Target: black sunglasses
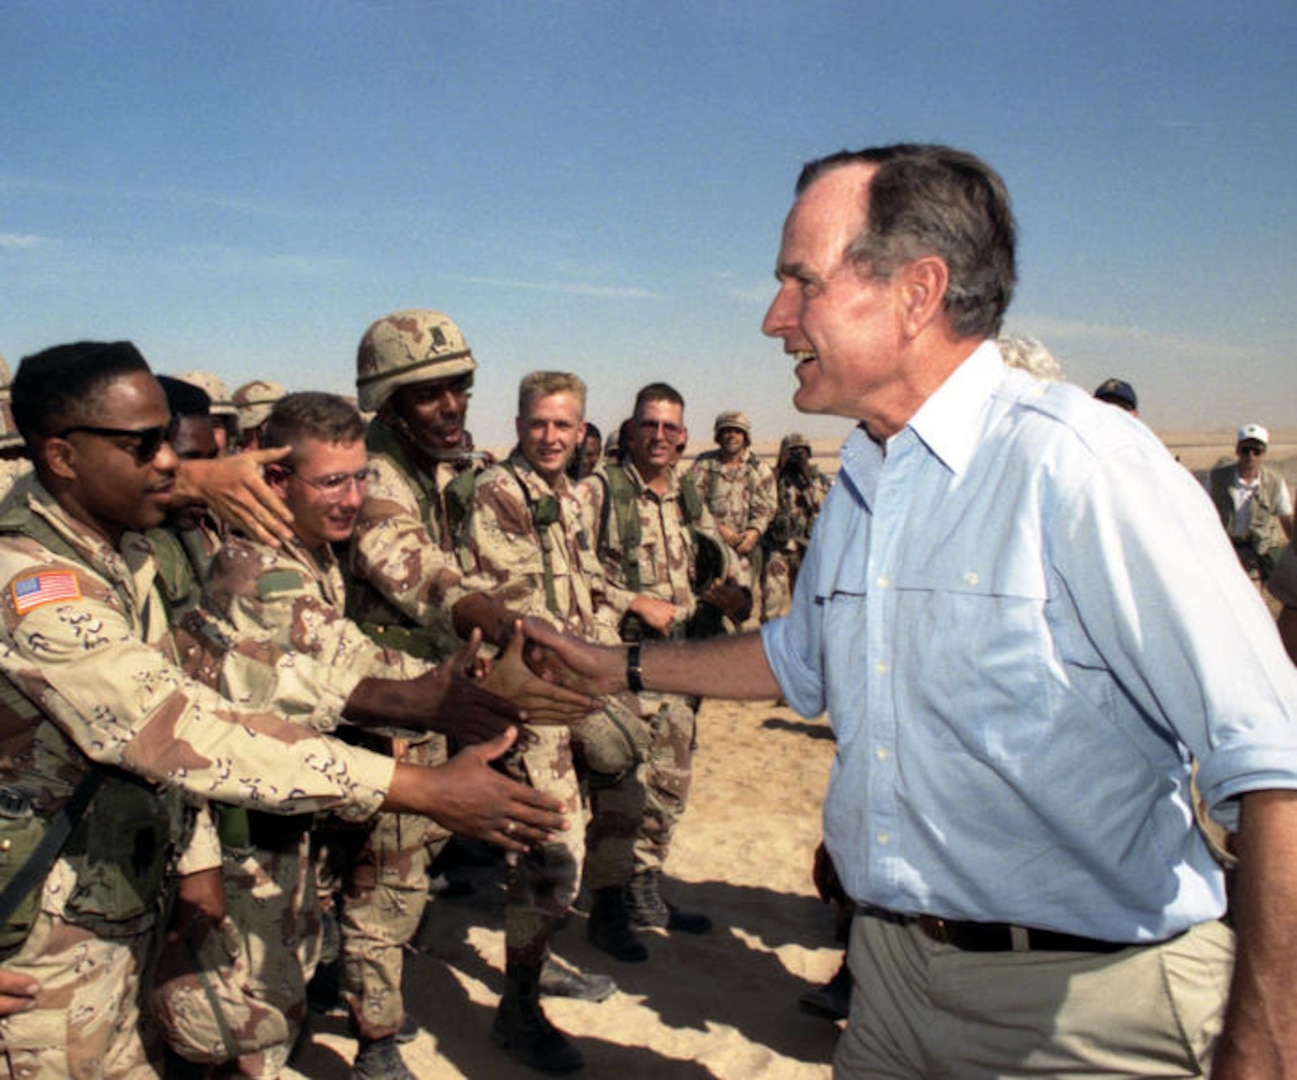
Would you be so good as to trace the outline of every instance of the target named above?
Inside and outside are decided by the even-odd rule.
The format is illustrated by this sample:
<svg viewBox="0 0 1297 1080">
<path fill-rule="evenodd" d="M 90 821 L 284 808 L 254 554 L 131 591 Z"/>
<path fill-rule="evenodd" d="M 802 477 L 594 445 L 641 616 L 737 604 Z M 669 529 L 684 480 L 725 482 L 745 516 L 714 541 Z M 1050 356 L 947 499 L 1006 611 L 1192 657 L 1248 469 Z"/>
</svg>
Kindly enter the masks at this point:
<svg viewBox="0 0 1297 1080">
<path fill-rule="evenodd" d="M 152 461 L 169 435 L 170 425 L 163 425 L 141 429 L 125 429 L 84 425 L 74 425 L 64 429 L 57 434 L 58 438 L 65 439 L 71 434 L 80 432 L 108 438 L 128 437 L 136 441 L 132 452 L 138 464 L 145 465 Z"/>
</svg>

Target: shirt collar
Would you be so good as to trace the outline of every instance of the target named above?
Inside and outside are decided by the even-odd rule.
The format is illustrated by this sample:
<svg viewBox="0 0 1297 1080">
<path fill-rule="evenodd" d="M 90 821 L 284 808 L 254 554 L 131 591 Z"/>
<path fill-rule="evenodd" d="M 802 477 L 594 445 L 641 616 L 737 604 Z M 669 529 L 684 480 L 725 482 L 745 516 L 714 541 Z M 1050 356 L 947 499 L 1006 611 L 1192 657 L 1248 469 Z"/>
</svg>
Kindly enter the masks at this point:
<svg viewBox="0 0 1297 1080">
<path fill-rule="evenodd" d="M 1006 375 L 1006 368 L 995 342 L 986 340 L 956 368 L 910 419 L 907 425 L 939 460 L 956 475 L 965 471 L 981 437 L 986 404 Z"/>
</svg>

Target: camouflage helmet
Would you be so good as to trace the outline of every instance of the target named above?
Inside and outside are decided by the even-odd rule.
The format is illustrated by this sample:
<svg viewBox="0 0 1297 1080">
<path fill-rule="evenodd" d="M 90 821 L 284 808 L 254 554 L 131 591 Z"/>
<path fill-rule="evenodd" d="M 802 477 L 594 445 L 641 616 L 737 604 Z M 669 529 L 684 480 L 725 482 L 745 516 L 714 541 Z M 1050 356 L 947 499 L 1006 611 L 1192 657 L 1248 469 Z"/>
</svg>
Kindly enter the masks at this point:
<svg viewBox="0 0 1297 1080">
<path fill-rule="evenodd" d="M 0 451 L 22 446 L 24 441 L 18 431 L 12 415 L 10 386 L 12 379 L 10 370 L 4 357 L 0 354 L 0 406 Z"/>
<path fill-rule="evenodd" d="M 229 390 L 220 378 L 209 372 L 196 370 L 176 374 L 175 378 L 198 387 L 206 392 L 211 400 L 211 415 L 237 417 L 238 412 Z"/>
<path fill-rule="evenodd" d="M 740 430 L 750 442 L 751 434 L 751 423 L 745 414 L 740 411 L 734 410 L 732 411 L 724 411 L 718 414 L 715 420 L 713 431 L 715 437 L 719 438 L 720 433 L 727 428 Z"/>
<path fill-rule="evenodd" d="M 245 432 L 261 425 L 268 418 L 275 403 L 287 394 L 287 390 L 275 382 L 258 379 L 244 384 L 234 391 L 232 399 L 237 411 L 240 433 Z"/>
<path fill-rule="evenodd" d="M 459 327 L 447 316 L 436 311 L 415 309 L 393 313 L 374 322 L 362 336 L 357 355 L 357 389 L 361 410 L 379 411 L 398 386 L 451 378 L 474 371 L 477 365 Z"/>
<path fill-rule="evenodd" d="M 785 455 L 795 448 L 804 448 L 810 453 L 812 449 L 809 439 L 804 435 L 800 433 L 789 433 L 781 440 L 780 449 L 780 454 Z"/>
</svg>

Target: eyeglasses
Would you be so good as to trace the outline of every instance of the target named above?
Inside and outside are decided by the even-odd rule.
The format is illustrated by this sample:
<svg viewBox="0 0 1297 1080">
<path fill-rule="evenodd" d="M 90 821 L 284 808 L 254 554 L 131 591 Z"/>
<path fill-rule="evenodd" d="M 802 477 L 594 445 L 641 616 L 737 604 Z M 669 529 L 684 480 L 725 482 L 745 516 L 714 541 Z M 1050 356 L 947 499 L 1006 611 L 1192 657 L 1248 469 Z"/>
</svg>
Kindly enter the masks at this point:
<svg viewBox="0 0 1297 1080">
<path fill-rule="evenodd" d="M 302 482 L 315 489 L 328 501 L 340 501 L 350 491 L 352 484 L 362 496 L 371 480 L 376 476 L 374 468 L 368 467 L 353 473 L 340 473 L 314 479 L 298 476 Z M 287 474 L 294 471 L 288 467 L 282 467 Z"/>
<path fill-rule="evenodd" d="M 648 420 L 639 420 L 638 428 L 642 434 L 650 437 L 660 432 L 670 439 L 678 439 L 682 434 L 685 428 L 673 423 Z"/>
<path fill-rule="evenodd" d="M 1256 444 L 1241 445 L 1238 449 L 1239 456 L 1260 456 L 1264 455 L 1266 450 L 1265 446 Z"/>
<path fill-rule="evenodd" d="M 130 438 L 136 440 L 132 452 L 138 464 L 143 465 L 149 464 L 155 458 L 164 442 L 168 441 L 170 425 L 162 425 L 141 429 L 125 429 L 87 425 L 72 425 L 58 432 L 56 437 L 63 439 L 74 433 L 85 433 L 107 438 Z"/>
</svg>

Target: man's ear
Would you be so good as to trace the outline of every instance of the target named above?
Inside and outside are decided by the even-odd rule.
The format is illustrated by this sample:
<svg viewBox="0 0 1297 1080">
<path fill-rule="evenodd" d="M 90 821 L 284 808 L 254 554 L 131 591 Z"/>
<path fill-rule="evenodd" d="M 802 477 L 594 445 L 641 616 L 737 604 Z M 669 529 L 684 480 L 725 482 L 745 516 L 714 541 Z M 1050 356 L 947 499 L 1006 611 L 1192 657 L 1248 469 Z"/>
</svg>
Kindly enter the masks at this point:
<svg viewBox="0 0 1297 1080">
<path fill-rule="evenodd" d="M 46 470 L 53 476 L 65 481 L 71 481 L 77 478 L 78 453 L 75 446 L 67 439 L 50 437 L 39 441 L 31 449 L 33 461 L 37 463 L 43 461 Z"/>
<path fill-rule="evenodd" d="M 944 310 L 944 302 L 949 283 L 949 271 L 944 259 L 935 255 L 925 255 L 905 264 L 898 272 L 900 279 L 902 307 L 902 325 L 907 337 L 914 338 L 931 324 Z"/>
<path fill-rule="evenodd" d="M 291 470 L 283 464 L 271 462 L 263 466 L 263 477 L 268 487 L 282 500 L 286 500 L 287 496 L 288 477 Z"/>
</svg>

